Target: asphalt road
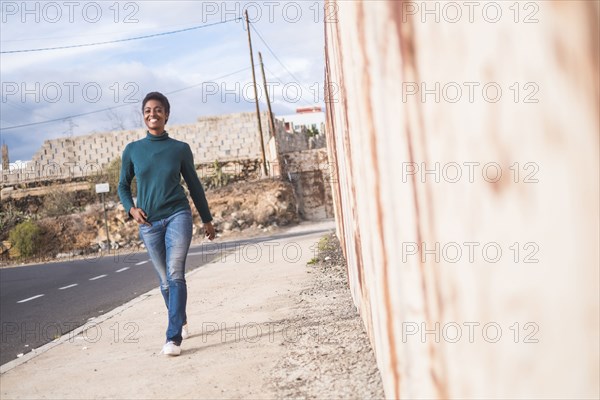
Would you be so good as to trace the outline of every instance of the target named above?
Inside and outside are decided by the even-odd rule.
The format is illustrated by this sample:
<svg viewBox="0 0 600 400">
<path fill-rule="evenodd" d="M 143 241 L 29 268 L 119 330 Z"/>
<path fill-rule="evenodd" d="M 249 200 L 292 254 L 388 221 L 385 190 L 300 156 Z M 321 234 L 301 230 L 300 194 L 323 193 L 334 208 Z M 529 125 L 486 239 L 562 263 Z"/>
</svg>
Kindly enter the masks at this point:
<svg viewBox="0 0 600 400">
<path fill-rule="evenodd" d="M 102 257 L 0 269 L 0 365 L 8 362 L 48 342 L 125 303 L 158 286 L 158 279 L 146 252 L 134 253 L 129 252 Z M 328 231 L 326 228 L 303 233 L 275 235 L 268 237 L 198 245 L 192 246 L 188 254 L 186 270 L 189 272 L 217 258 L 225 261 L 252 260 L 259 256 L 266 257 L 277 246 L 256 246 L 261 242 L 275 242 L 279 238 L 298 236 Z"/>
</svg>

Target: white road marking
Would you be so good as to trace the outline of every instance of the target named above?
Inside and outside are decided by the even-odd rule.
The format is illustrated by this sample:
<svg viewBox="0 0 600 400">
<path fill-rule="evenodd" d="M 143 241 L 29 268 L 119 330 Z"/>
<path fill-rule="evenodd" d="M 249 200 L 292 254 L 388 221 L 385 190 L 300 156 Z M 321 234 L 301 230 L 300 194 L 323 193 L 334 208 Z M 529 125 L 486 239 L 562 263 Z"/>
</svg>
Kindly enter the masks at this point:
<svg viewBox="0 0 600 400">
<path fill-rule="evenodd" d="M 116 271 L 116 273 L 118 273 L 129 269 L 129 267 L 125 267 L 123 268 L 122 268 Z"/>
<path fill-rule="evenodd" d="M 142 265 L 149 262 L 149 260 L 145 260 L 147 261 L 143 261 L 135 264 L 136 266 L 141 265 Z"/>
<path fill-rule="evenodd" d="M 102 274 L 104 275 L 100 275 L 89 279 L 91 281 L 95 280 L 100 279 L 107 276 L 106 274 Z"/>
<path fill-rule="evenodd" d="M 40 295 L 33 296 L 29 298 L 18 301 L 17 303 L 23 303 L 40 297 L 44 296 L 44 294 L 40 294 Z"/>
<path fill-rule="evenodd" d="M 59 288 L 59 290 L 63 290 L 73 287 L 77 286 L 79 284 L 74 283 L 76 284 L 73 284 Z"/>
</svg>

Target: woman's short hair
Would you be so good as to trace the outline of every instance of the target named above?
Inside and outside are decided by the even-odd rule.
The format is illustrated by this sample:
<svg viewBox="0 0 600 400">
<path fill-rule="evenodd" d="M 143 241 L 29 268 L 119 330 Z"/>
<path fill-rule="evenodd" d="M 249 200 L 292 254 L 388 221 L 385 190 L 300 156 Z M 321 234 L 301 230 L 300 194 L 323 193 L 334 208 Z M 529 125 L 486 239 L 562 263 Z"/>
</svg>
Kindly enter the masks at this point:
<svg viewBox="0 0 600 400">
<path fill-rule="evenodd" d="M 162 105 L 164 109 L 166 114 L 170 114 L 170 104 L 166 96 L 159 92 L 149 92 L 145 97 L 142 103 L 142 113 L 143 111 L 146 103 L 150 100 L 155 100 L 159 101 Z"/>
</svg>

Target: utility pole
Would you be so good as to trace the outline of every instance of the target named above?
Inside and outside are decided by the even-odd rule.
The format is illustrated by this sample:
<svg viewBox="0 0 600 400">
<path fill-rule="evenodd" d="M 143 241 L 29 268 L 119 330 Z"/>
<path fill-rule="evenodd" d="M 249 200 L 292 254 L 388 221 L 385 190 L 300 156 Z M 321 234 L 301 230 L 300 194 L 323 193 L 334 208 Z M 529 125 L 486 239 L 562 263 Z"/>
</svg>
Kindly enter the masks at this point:
<svg viewBox="0 0 600 400">
<path fill-rule="evenodd" d="M 274 136 L 276 135 L 274 119 L 271 107 L 270 99 L 269 97 L 264 66 L 261 52 L 259 52 L 258 51 L 261 68 L 263 80 L 264 90 L 265 90 L 266 100 L 268 107 L 269 114 L 270 120 L 271 135 Z"/>
<path fill-rule="evenodd" d="M 281 159 L 277 145 L 276 138 L 276 134 L 274 118 L 271 107 L 271 104 L 268 91 L 266 79 L 266 75 L 264 70 L 264 66 L 261 52 L 258 52 L 262 72 L 263 82 L 268 108 L 270 125 L 271 137 L 273 137 L 275 147 L 272 147 L 271 146 L 271 150 L 274 148 L 276 149 L 276 162 L 271 161 L 271 176 L 280 176 L 282 173 L 282 168 Z"/>
<path fill-rule="evenodd" d="M 259 130 L 261 149 L 263 165 L 263 172 L 265 177 L 269 176 L 268 175 L 265 151 L 263 139 L 262 125 L 261 123 L 259 103 L 258 96 L 254 65 L 251 38 L 250 28 L 249 24 L 248 13 L 245 9 L 246 28 L 247 26 L 249 44 L 252 73 L 255 95 L 255 100 L 257 117 Z"/>
</svg>

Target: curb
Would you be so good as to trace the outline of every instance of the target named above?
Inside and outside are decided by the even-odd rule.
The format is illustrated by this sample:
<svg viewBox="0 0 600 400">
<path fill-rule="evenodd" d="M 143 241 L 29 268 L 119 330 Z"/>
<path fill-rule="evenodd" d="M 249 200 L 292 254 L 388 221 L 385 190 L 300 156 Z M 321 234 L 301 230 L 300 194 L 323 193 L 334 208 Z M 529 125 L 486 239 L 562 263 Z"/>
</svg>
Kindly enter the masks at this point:
<svg viewBox="0 0 600 400">
<path fill-rule="evenodd" d="M 159 288 L 154 288 L 147 292 L 112 310 L 105 314 L 99 316 L 79 327 L 62 335 L 61 337 L 32 350 L 21 357 L 8 362 L 0 366 L 0 376 L 11 370 L 31 360 L 40 355 L 61 344 L 73 339 L 76 336 L 81 334 L 96 325 L 104 322 L 152 296 L 161 294 Z M 186 274 L 186 278 L 192 276 L 203 268 L 197 268 Z M 213 263 L 212 261 L 204 265 L 209 265 Z"/>
<path fill-rule="evenodd" d="M 153 289 L 112 310 L 107 313 L 97 317 L 81 326 L 76 328 L 73 330 L 66 333 L 59 338 L 43 345 L 18 358 L 8 362 L 0 366 L 0 375 L 1 375 L 23 364 L 59 345 L 73 339 L 76 336 L 86 331 L 97 324 L 101 323 L 119 314 L 125 310 L 153 295 L 158 293 L 158 289 Z"/>
</svg>

